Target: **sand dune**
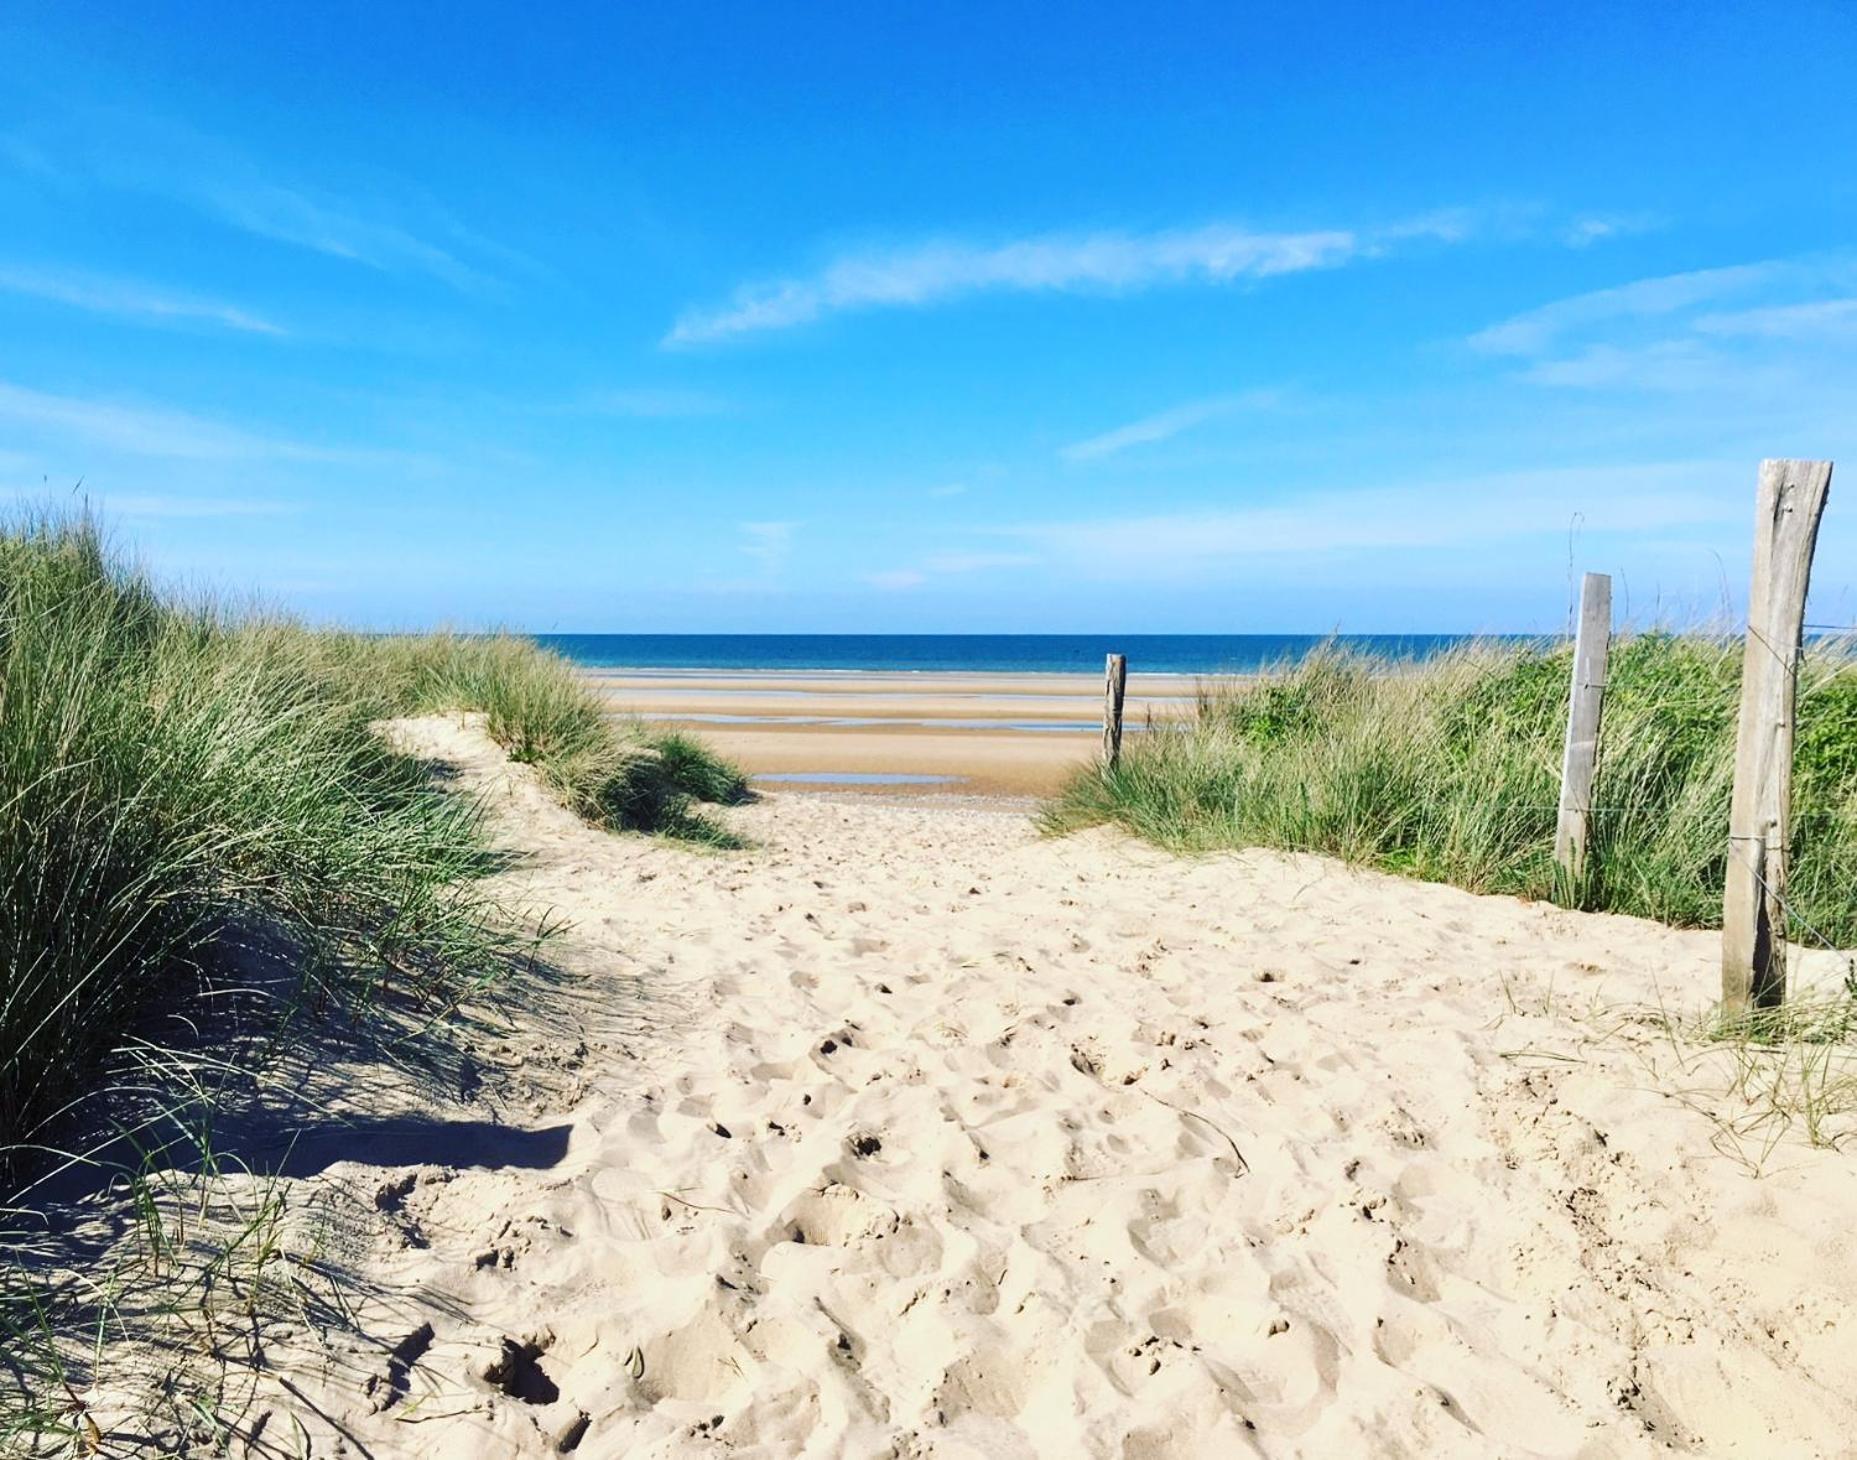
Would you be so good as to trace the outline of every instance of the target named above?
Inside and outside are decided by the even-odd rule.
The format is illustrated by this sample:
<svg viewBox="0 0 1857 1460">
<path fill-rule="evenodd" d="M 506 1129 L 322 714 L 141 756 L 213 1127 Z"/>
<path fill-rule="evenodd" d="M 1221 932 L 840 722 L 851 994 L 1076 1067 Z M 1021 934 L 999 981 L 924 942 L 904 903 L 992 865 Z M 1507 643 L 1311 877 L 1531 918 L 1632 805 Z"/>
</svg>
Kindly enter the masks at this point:
<svg viewBox="0 0 1857 1460">
<path fill-rule="evenodd" d="M 1841 1455 L 1857 1430 L 1857 1271 L 1850 1261 L 1857 1178 L 1844 1158 L 1787 1138 L 1750 1174 L 1761 1143 L 1726 1136 L 1725 1068 L 1665 1036 L 1646 1009 L 1703 1002 L 1714 977 L 1714 938 L 1353 872 L 1316 859 L 1257 853 L 1183 864 L 1108 834 L 1040 841 L 1021 816 L 953 806 L 777 796 L 734 814 L 760 849 L 715 857 L 590 831 L 554 805 L 471 726 L 422 720 L 400 731 L 491 794 L 503 839 L 528 857 L 508 886 L 577 922 L 561 950 L 576 1030 L 541 1030 L 539 1014 L 478 1051 L 495 1092 L 519 1075 L 525 1099 L 499 1103 L 513 1143 L 567 1126 L 509 1165 L 478 1137 L 436 1145 L 422 1166 L 355 1156 L 290 1187 L 292 1207 L 351 1233 L 348 1336 L 270 1344 L 283 1377 L 252 1453 L 454 1457 L 527 1455 L 1016 1457 Z M 481 1118 L 484 1096 L 431 1117 Z"/>
</svg>

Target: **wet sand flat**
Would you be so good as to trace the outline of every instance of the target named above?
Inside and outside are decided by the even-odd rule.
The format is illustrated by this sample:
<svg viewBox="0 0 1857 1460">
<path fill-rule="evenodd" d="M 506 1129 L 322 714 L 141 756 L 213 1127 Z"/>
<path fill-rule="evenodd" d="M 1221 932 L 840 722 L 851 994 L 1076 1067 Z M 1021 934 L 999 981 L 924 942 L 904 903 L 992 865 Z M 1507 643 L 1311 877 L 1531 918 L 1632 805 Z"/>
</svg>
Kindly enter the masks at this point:
<svg viewBox="0 0 1857 1460">
<path fill-rule="evenodd" d="M 812 784 L 887 794 L 988 794 L 1038 796 L 1054 793 L 1067 776 L 1097 753 L 1100 742 L 1096 735 L 1013 732 L 942 731 L 904 726 L 873 729 L 835 729 L 830 727 L 722 726 L 698 725 L 705 741 L 755 775 L 778 774 L 802 790 L 807 783 L 791 780 L 801 773 L 813 773 L 818 779 Z M 858 785 L 839 780 L 840 775 L 936 775 L 955 779 L 920 785 Z"/>
<path fill-rule="evenodd" d="M 1048 795 L 1098 751 L 1104 686 L 1097 676 L 1056 674 L 677 672 L 588 671 L 588 677 L 617 711 L 692 728 L 755 775 L 818 776 L 817 785 L 895 793 Z M 1198 681 L 1183 675 L 1130 675 L 1124 719 L 1132 734 L 1148 723 L 1189 714 Z M 930 783 L 857 786 L 838 777 L 877 775 L 946 777 Z"/>
<path fill-rule="evenodd" d="M 1069 698 L 1099 704 L 1104 685 L 1098 674 L 1033 673 L 840 671 L 805 673 L 751 670 L 734 671 L 624 670 L 589 669 L 582 672 L 599 685 L 621 690 L 675 693 L 722 694 L 768 690 L 810 695 L 957 697 Z M 1160 699 L 1191 698 L 1199 678 L 1191 675 L 1130 673 L 1128 681 L 1128 696 Z"/>
</svg>

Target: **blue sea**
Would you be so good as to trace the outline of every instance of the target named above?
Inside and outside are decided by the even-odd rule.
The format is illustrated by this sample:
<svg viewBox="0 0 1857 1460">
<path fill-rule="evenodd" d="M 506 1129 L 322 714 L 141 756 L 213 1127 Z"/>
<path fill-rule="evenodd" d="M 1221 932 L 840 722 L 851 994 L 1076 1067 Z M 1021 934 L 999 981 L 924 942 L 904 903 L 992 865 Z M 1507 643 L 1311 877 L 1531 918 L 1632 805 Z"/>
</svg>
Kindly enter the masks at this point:
<svg viewBox="0 0 1857 1460">
<path fill-rule="evenodd" d="M 1392 662 L 1421 660 L 1466 640 L 1464 635 L 1019 635 L 997 634 L 899 635 L 807 634 L 537 634 L 535 640 L 587 668 L 639 670 L 981 672 L 1017 673 L 1100 672 L 1107 652 L 1125 653 L 1131 672 L 1207 675 L 1249 672 L 1298 659 L 1329 642 Z"/>
</svg>

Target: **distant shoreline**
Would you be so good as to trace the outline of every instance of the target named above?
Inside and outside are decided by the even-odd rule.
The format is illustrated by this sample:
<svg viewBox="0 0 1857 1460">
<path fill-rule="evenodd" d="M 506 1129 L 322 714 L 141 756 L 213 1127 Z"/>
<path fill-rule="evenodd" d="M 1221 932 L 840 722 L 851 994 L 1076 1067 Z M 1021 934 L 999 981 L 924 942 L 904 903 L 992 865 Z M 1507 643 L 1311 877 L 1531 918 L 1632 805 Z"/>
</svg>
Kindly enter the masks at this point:
<svg viewBox="0 0 1857 1460">
<path fill-rule="evenodd" d="M 834 790 L 885 796 L 1049 796 L 1096 752 L 1102 700 L 1102 675 L 1071 672 L 817 671 L 666 669 L 625 670 L 583 667 L 582 677 L 616 713 L 691 731 L 739 764 L 766 789 Z M 1127 710 L 1131 734 L 1140 734 L 1147 720 L 1179 719 L 1192 713 L 1196 675 L 1135 673 L 1129 676 Z"/>
<path fill-rule="evenodd" d="M 1021 677 L 1040 680 L 1073 679 L 1083 677 L 1084 670 L 973 669 L 878 669 L 802 666 L 792 668 L 582 664 L 576 661 L 576 667 L 589 678 L 648 678 L 672 680 L 698 678 L 780 678 L 813 677 L 865 680 L 893 676 L 914 681 L 971 677 L 986 677 L 1007 680 Z M 1257 671 L 1216 671 L 1154 670 L 1143 672 L 1147 678 L 1187 681 L 1227 677 L 1232 674 L 1253 674 Z"/>
<path fill-rule="evenodd" d="M 771 672 L 794 675 L 1100 675 L 1106 653 L 1126 654 L 1131 672 L 1187 678 L 1244 675 L 1295 662 L 1328 645 L 1389 663 L 1416 663 L 1470 642 L 1531 642 L 1541 635 L 1415 634 L 1130 634 L 1126 635 L 982 634 L 897 635 L 790 634 L 532 634 L 534 641 L 563 655 L 585 671 L 627 674 L 735 674 Z"/>
</svg>

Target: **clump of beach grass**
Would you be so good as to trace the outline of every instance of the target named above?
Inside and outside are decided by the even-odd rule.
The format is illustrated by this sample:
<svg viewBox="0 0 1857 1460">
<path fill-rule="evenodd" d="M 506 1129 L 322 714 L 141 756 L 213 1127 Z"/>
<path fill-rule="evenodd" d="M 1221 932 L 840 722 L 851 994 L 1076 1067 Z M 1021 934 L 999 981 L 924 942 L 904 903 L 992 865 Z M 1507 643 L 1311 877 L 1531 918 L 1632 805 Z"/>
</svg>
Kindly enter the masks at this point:
<svg viewBox="0 0 1857 1460">
<path fill-rule="evenodd" d="M 702 806 L 739 804 L 750 797 L 744 773 L 691 736 L 616 715 L 568 661 L 521 636 L 439 634 L 405 636 L 324 635 L 324 649 L 351 673 L 389 686 L 394 713 L 419 714 L 457 710 L 482 711 L 487 732 L 516 761 L 532 766 L 562 802 L 591 823 L 619 830 L 645 831 L 719 848 L 739 848 L 744 843 Z"/>
<path fill-rule="evenodd" d="M 89 522 L 43 518 L 0 535 L 0 861 L 7 873 L 0 895 L 0 1159 L 16 1158 L 84 1087 L 98 1060 L 169 969 L 210 958 L 227 924 L 253 914 L 273 921 L 303 945 L 306 961 L 356 956 L 433 980 L 470 976 L 509 947 L 474 879 L 491 866 L 475 807 L 436 792 L 416 762 L 393 752 L 370 727 L 382 703 L 321 663 L 311 635 L 291 624 L 237 616 L 209 604 L 180 604 L 114 563 Z"/>
<path fill-rule="evenodd" d="M 1420 664 L 1389 666 L 1333 647 L 1254 679 L 1203 688 L 1192 718 L 1126 737 L 1118 766 L 1080 771 L 1043 814 L 1049 832 L 1111 822 L 1181 853 L 1254 846 L 1318 853 L 1412 877 L 1696 927 L 1720 926 L 1742 652 L 1740 643 L 1704 634 L 1641 633 L 1613 643 L 1595 792 L 1591 849 L 1581 883 L 1569 887 L 1552 860 L 1572 650 L 1556 643 L 1473 642 Z M 1839 1145 L 1857 1114 L 1857 971 L 1839 989 L 1815 990 L 1779 1008 L 1688 1021 L 1657 1015 L 1693 1091 L 1681 1096 L 1716 1126 L 1718 1148 L 1758 1176 L 1790 1141 Z M 1857 658 L 1846 643 L 1816 642 L 1805 656 L 1798 682 L 1788 934 L 1815 948 L 1857 947 Z"/>
<path fill-rule="evenodd" d="M 17 1166 L 49 1122 L 82 1094 L 97 1062 L 167 970 L 210 961 L 227 926 L 258 921 L 293 941 L 306 968 L 352 965 L 391 970 L 411 991 L 435 999 L 488 973 L 522 943 L 478 881 L 496 865 L 475 803 L 437 787 L 425 766 L 392 748 L 377 730 L 383 718 L 442 710 L 483 711 L 491 736 L 540 774 L 566 804 L 598 823 L 727 843 L 730 835 L 696 805 L 745 795 L 742 777 L 682 735 L 655 735 L 611 716 L 565 661 L 515 637 L 379 637 L 316 631 L 274 615 L 166 594 L 114 558 L 88 518 L 52 515 L 25 519 L 0 532 L 0 918 L 0 1162 Z"/>
<path fill-rule="evenodd" d="M 427 767 L 379 732 L 383 719 L 443 711 L 481 712 L 490 735 L 576 811 L 597 824 L 731 846 L 736 839 L 699 804 L 745 799 L 743 776 L 690 738 L 617 718 L 561 658 L 515 636 L 375 636 L 316 630 L 261 610 L 168 594 L 114 555 L 89 517 L 47 513 L 0 525 L 0 1117 L 0 1179 L 11 1192 L 64 1161 L 105 1165 L 132 1219 L 106 1267 L 74 1269 L 45 1245 L 50 1234 L 22 1208 L 0 1210 L 0 1450 L 24 1454 L 96 1454 L 99 1438 L 77 1390 L 96 1379 L 104 1345 L 154 1336 L 193 1355 L 219 1353 L 217 1307 L 278 1271 L 274 1205 L 261 1172 L 245 1181 L 250 1200 L 204 1222 L 216 1158 L 211 1135 L 223 1101 L 258 1074 L 239 1054 L 157 1049 L 136 1027 L 158 1001 L 192 1019 L 189 988 L 224 993 L 248 977 L 254 936 L 286 963 L 295 986 L 248 991 L 279 1019 L 306 996 L 342 1000 L 356 1023 L 415 1030 L 533 954 L 543 930 L 522 927 L 484 891 L 483 877 L 501 865 L 475 800 L 448 792 Z M 205 1444 L 220 1402 L 188 1391 L 174 1402 Z M 380 1000 L 388 987 L 417 1018 L 392 1022 Z M 239 1048 L 262 1060 L 264 1037 Z"/>
<path fill-rule="evenodd" d="M 1556 643 L 1474 642 L 1417 665 L 1388 666 L 1331 646 L 1298 663 L 1252 680 L 1205 688 L 1192 719 L 1128 736 L 1118 767 L 1080 772 L 1046 811 L 1045 825 L 1055 832 L 1108 821 L 1181 852 L 1251 845 L 1311 852 L 1481 892 L 1514 894 L 1696 927 L 1719 925 L 1741 659 L 1740 644 L 1709 635 L 1654 632 L 1622 637 L 1613 647 L 1596 787 L 1593 844 L 1581 886 L 1560 887 L 1551 856 L 1572 651 Z M 1842 644 L 1818 644 L 1806 656 L 1799 683 L 1790 904 L 1799 937 L 1849 947 L 1857 940 L 1857 658 Z"/>
</svg>

